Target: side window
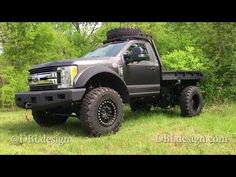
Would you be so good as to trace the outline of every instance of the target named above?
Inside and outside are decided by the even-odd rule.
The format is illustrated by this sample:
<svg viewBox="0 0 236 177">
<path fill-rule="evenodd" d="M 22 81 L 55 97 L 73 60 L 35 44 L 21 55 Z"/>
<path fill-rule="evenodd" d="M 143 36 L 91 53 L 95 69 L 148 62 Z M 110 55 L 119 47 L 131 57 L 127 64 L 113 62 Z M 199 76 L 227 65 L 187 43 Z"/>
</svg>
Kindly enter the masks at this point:
<svg viewBox="0 0 236 177">
<path fill-rule="evenodd" d="M 150 58 L 147 48 L 144 43 L 136 43 L 132 44 L 125 52 L 125 55 L 131 58 L 131 57 L 134 51 L 135 52 L 134 48 L 140 47 L 138 48 L 140 48 L 142 52 L 141 51 L 140 57 L 144 58 L 141 60 L 144 61 L 150 61 Z"/>
<path fill-rule="evenodd" d="M 148 60 L 149 62 L 150 58 L 146 45 L 143 43 L 139 45 L 143 50 L 143 55 L 145 56 L 146 60 Z"/>
<path fill-rule="evenodd" d="M 150 57 L 153 61 L 157 62 L 157 58 L 155 53 L 154 52 L 154 51 L 152 47 L 149 43 L 146 43 L 147 49 Z"/>
</svg>

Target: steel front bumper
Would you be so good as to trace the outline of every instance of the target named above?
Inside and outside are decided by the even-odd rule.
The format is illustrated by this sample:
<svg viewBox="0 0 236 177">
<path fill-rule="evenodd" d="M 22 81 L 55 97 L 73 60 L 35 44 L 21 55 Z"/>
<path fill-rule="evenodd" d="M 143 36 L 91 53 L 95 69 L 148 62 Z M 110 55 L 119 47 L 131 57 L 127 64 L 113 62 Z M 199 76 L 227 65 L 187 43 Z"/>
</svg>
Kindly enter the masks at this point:
<svg viewBox="0 0 236 177">
<path fill-rule="evenodd" d="M 57 90 L 39 91 L 23 92 L 17 93 L 15 97 L 16 104 L 18 107 L 32 109 L 46 109 L 64 105 L 69 104 L 73 102 L 81 100 L 86 90 L 85 88 L 81 88 L 79 89 L 75 89 Z"/>
</svg>

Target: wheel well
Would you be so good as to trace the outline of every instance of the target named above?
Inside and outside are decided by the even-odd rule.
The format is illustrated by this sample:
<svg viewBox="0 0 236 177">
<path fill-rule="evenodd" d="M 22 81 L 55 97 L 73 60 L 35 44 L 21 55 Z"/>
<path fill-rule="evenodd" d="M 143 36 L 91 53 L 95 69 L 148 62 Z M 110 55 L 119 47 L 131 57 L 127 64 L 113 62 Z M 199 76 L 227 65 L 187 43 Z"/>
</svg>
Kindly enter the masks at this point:
<svg viewBox="0 0 236 177">
<path fill-rule="evenodd" d="M 124 103 L 127 103 L 128 101 L 128 90 L 126 86 L 122 80 L 118 77 L 113 74 L 105 72 L 103 73 L 101 73 L 97 74 L 90 78 L 86 84 L 87 91 L 93 88 L 100 87 L 108 87 L 113 89 L 118 92 L 118 93 L 121 97 Z"/>
</svg>

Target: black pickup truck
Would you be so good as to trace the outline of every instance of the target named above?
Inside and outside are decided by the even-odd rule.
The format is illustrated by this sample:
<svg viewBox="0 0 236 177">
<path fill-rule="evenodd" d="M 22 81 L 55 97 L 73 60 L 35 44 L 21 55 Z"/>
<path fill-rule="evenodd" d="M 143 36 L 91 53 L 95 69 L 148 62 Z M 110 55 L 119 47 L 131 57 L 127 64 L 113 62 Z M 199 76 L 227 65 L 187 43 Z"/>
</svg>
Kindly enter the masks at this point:
<svg viewBox="0 0 236 177">
<path fill-rule="evenodd" d="M 79 59 L 73 59 L 61 60 L 35 66 L 29 70 L 29 84 L 30 92 L 16 93 L 16 105 L 22 108 L 31 109 L 34 120 L 41 126 L 50 126 L 63 124 L 71 116 L 78 117 L 81 121 L 85 130 L 89 135 L 98 136 L 117 132 L 123 119 L 123 104 L 129 103 L 132 111 L 148 111 L 153 107 L 169 108 L 180 104 L 181 114 L 185 117 L 192 117 L 200 114 L 202 109 L 202 94 L 196 86 L 203 78 L 202 72 L 194 71 L 164 71 L 161 62 L 160 57 L 151 36 L 143 34 L 138 28 L 115 28 L 107 31 L 107 37 L 102 46 L 95 49 Z"/>
</svg>

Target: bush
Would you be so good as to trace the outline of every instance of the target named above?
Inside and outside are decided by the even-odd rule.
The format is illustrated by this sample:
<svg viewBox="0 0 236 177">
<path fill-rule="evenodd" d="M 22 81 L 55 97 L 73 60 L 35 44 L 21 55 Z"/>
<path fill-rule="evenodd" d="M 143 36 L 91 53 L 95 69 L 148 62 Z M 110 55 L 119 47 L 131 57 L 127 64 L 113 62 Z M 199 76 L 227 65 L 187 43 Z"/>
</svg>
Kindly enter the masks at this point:
<svg viewBox="0 0 236 177">
<path fill-rule="evenodd" d="M 2 79 L 3 81 L 4 79 L 4 84 L 0 89 L 0 101 L 10 106 L 10 105 L 14 105 L 15 99 L 15 93 L 19 91 L 27 91 L 28 86 L 26 85 L 28 84 L 27 77 L 28 77 L 27 70 L 25 69 L 20 72 L 14 69 L 14 67 L 10 66 L 8 66 L 1 71 Z"/>
<path fill-rule="evenodd" d="M 14 105 L 15 89 L 8 85 L 3 86 L 0 90 L 1 90 L 1 100 L 3 104 L 4 102 L 4 106 L 6 106 L 7 104 L 8 107 L 12 105 Z"/>
<path fill-rule="evenodd" d="M 166 54 L 162 56 L 162 62 L 164 66 L 164 68 L 174 70 L 199 70 L 201 71 L 206 70 L 207 66 L 204 65 L 203 60 L 205 60 L 205 58 L 201 50 L 198 50 L 193 47 L 186 47 L 186 50 L 174 50 L 173 52 Z"/>
</svg>

